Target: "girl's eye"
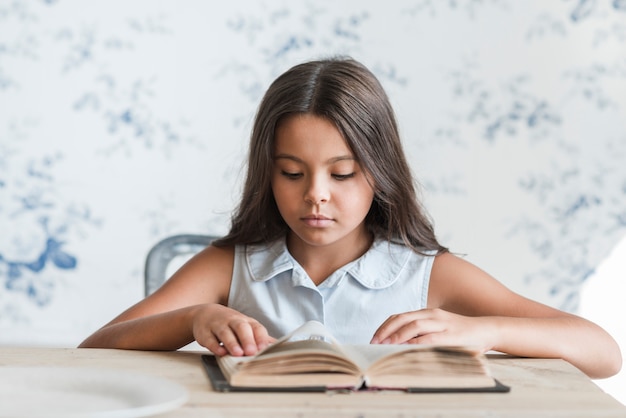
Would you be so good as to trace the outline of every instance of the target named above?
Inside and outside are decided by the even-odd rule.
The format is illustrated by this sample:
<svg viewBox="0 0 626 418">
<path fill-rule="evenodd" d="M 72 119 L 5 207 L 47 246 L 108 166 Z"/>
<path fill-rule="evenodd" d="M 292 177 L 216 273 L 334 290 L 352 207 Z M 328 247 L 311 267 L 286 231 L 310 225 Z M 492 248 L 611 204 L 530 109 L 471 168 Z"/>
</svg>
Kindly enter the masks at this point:
<svg viewBox="0 0 626 418">
<path fill-rule="evenodd" d="M 353 173 L 345 174 L 333 174 L 332 177 L 337 180 L 341 181 L 349 179 L 355 176 L 355 175 L 354 171 Z"/>
<path fill-rule="evenodd" d="M 302 175 L 302 173 L 295 172 L 289 172 L 282 170 L 280 174 L 289 179 L 290 179 L 294 180 L 300 178 Z"/>
</svg>

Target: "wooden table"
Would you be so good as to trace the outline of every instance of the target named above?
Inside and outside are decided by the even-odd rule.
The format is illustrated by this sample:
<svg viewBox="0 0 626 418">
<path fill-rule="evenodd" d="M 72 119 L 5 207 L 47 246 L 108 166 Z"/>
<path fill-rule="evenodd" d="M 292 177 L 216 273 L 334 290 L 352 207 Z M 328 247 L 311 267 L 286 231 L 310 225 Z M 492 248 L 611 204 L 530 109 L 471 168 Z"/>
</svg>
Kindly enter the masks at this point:
<svg viewBox="0 0 626 418">
<path fill-rule="evenodd" d="M 173 352 L 152 352 L 98 349 L 0 348 L 0 366 L 62 366 L 118 369 L 162 377 L 183 384 L 191 394 L 188 402 L 181 407 L 159 417 L 273 417 L 463 417 L 529 417 L 533 416 L 568 417 L 626 417 L 626 407 L 600 389 L 580 371 L 562 360 L 524 359 L 498 355 L 489 355 L 493 375 L 511 388 L 510 393 L 438 394 L 409 394 L 398 392 L 281 394 L 277 393 L 221 393 L 213 391 L 201 363 L 200 352 L 181 351 Z"/>
</svg>

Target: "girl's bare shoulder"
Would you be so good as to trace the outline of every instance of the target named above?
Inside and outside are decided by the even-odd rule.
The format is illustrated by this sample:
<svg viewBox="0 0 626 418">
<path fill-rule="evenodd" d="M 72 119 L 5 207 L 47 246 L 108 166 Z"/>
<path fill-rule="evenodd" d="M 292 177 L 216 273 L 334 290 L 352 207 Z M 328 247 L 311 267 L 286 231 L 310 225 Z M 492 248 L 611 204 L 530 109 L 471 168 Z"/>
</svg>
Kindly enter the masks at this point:
<svg viewBox="0 0 626 418">
<path fill-rule="evenodd" d="M 156 292 L 184 295 L 187 300 L 197 303 L 219 303 L 226 304 L 230 287 L 233 270 L 234 254 L 234 247 L 218 247 L 210 245 L 190 259 L 164 283 L 162 287 Z"/>
<path fill-rule="evenodd" d="M 435 258 L 431 274 L 428 298 L 428 306 L 432 308 L 440 308 L 456 313 L 473 316 L 480 315 L 534 316 L 550 314 L 554 315 L 556 311 L 513 292 L 490 274 L 463 258 L 450 253 L 444 253 Z"/>
</svg>

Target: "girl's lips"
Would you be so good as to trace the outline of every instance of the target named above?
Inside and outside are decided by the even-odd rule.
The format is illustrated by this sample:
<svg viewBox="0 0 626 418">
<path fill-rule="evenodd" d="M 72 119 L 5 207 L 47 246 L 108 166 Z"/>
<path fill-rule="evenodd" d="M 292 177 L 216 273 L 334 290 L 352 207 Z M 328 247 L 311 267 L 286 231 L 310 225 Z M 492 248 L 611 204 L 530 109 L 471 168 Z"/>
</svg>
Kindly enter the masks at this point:
<svg viewBox="0 0 626 418">
<path fill-rule="evenodd" d="M 311 215 L 313 216 L 309 216 L 302 218 L 302 221 L 309 226 L 314 227 L 325 227 L 330 225 L 333 221 L 331 218 L 328 218 L 322 215 Z"/>
</svg>

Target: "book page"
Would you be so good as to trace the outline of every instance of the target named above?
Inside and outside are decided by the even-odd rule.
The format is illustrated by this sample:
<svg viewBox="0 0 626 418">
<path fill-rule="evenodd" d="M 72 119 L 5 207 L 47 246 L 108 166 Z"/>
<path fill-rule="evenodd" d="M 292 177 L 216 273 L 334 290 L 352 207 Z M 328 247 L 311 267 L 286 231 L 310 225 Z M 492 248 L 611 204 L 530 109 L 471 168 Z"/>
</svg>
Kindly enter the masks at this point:
<svg viewBox="0 0 626 418">
<path fill-rule="evenodd" d="M 360 367 L 348 356 L 334 338 L 320 322 L 310 321 L 303 325 L 254 356 L 242 357 L 224 356 L 218 359 L 218 363 L 223 369 L 227 369 L 231 374 L 242 372 L 258 374 L 269 373 L 309 373 L 322 372 L 345 373 L 357 376 L 362 374 Z"/>
<path fill-rule="evenodd" d="M 309 321 L 304 324 L 293 331 L 289 334 L 281 338 L 255 356 L 258 357 L 274 353 L 277 353 L 288 350 L 299 350 L 303 351 L 309 349 L 317 351 L 321 349 L 331 351 L 340 356 L 345 356 L 339 344 L 323 325 L 317 321 Z M 297 342 L 299 344 L 288 344 Z"/>
<path fill-rule="evenodd" d="M 328 332 L 321 323 L 309 322 L 295 330 L 255 356 L 241 357 L 225 356 L 217 358 L 217 362 L 230 383 L 234 385 L 269 386 L 285 385 L 292 386 L 309 386 L 314 382 L 323 386 L 334 387 L 358 387 L 362 373 L 358 366 L 348 358 L 335 339 Z"/>
<path fill-rule="evenodd" d="M 419 346 L 407 344 L 385 349 L 369 347 L 363 350 L 365 353 L 372 351 L 369 358 L 372 362 L 366 373 L 366 381 L 368 385 L 378 387 L 460 387 L 489 387 L 495 385 L 495 380 L 491 377 L 486 364 L 486 359 L 479 350 L 470 347 L 434 346 Z"/>
<path fill-rule="evenodd" d="M 342 347 L 347 356 L 349 356 L 354 362 L 358 364 L 363 373 L 377 362 L 383 359 L 408 350 L 413 350 L 417 346 L 393 344 L 372 344 L 368 345 L 362 344 L 357 345 L 345 345 Z"/>
<path fill-rule="evenodd" d="M 247 357 L 224 356 L 217 359 L 218 364 L 232 385 L 264 387 L 321 385 L 328 387 L 349 387 L 358 388 L 362 379 L 368 386 L 376 388 L 390 388 L 489 387 L 495 384 L 486 367 L 486 359 L 479 350 L 469 347 L 431 346 L 406 344 L 398 345 L 340 345 L 320 322 L 308 322 L 255 356 Z"/>
</svg>

